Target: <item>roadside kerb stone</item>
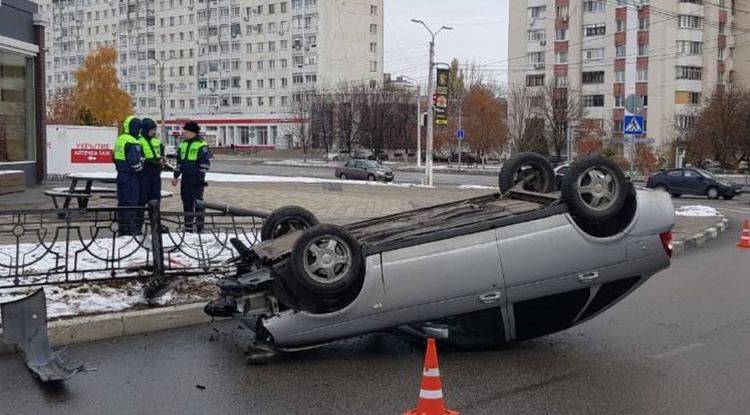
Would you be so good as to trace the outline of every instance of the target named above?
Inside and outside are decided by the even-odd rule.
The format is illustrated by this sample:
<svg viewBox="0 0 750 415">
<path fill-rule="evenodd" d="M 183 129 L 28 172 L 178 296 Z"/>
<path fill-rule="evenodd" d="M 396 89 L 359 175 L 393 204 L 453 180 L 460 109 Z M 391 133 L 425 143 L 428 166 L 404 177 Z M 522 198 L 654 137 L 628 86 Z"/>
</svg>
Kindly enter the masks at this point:
<svg viewBox="0 0 750 415">
<path fill-rule="evenodd" d="M 674 255 L 676 256 L 684 254 L 688 250 L 700 246 L 711 240 L 718 238 L 718 236 L 728 228 L 728 219 L 722 216 L 718 220 L 715 224 L 704 229 L 687 237 L 676 239 L 673 243 L 673 247 Z"/>
<path fill-rule="evenodd" d="M 203 312 L 204 303 L 195 303 L 144 310 L 127 311 L 118 313 L 78 317 L 50 322 L 48 328 L 48 335 L 52 346 L 68 345 L 116 338 L 208 323 L 212 319 Z M 8 345 L 0 341 L 0 355 L 15 353 L 17 351 L 15 346 Z M 2 336 L 2 330 L 0 330 L 0 339 Z"/>
</svg>

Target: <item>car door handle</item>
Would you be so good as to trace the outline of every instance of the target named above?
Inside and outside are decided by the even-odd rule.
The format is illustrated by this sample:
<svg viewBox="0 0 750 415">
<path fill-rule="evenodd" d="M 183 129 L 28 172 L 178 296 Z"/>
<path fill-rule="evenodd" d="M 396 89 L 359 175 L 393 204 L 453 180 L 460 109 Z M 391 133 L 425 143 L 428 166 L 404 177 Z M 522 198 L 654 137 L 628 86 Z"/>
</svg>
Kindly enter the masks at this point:
<svg viewBox="0 0 750 415">
<path fill-rule="evenodd" d="M 589 272 L 583 273 L 578 275 L 578 280 L 579 282 L 584 284 L 591 283 L 598 279 L 600 275 L 598 271 L 591 271 L 593 272 Z"/>
<path fill-rule="evenodd" d="M 484 293 L 478 297 L 479 302 L 485 304 L 489 304 L 494 303 L 498 301 L 502 298 L 502 293 L 498 291 L 494 291 L 492 292 Z"/>
</svg>

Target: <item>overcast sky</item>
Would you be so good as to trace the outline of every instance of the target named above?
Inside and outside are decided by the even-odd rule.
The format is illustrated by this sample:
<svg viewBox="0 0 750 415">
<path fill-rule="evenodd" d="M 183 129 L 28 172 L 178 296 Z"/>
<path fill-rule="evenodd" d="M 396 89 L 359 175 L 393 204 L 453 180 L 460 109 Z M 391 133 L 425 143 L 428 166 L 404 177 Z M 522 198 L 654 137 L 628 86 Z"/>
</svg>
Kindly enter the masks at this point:
<svg viewBox="0 0 750 415">
<path fill-rule="evenodd" d="M 508 0 L 385 0 L 385 71 L 395 76 L 406 75 L 421 80 L 427 78 L 428 48 L 429 38 L 425 28 L 409 21 L 413 18 L 422 19 L 435 30 L 443 25 L 452 26 L 454 30 L 442 33 L 436 39 L 436 61 L 448 62 L 454 57 L 459 59 L 462 63 L 474 61 L 484 65 L 485 75 L 504 81 L 506 76 L 502 69 L 507 58 L 507 32 Z"/>
</svg>

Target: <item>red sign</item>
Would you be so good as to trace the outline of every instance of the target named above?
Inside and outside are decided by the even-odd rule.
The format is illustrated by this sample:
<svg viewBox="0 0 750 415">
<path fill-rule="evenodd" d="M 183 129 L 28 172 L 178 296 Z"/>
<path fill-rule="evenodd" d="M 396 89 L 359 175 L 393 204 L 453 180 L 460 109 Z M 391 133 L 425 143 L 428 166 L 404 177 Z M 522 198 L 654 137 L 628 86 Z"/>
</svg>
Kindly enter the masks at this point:
<svg viewBox="0 0 750 415">
<path fill-rule="evenodd" d="M 95 149 L 87 149 L 79 148 L 77 149 L 71 149 L 71 163 L 76 164 L 101 164 L 112 163 L 113 159 L 113 150 L 105 148 Z"/>
</svg>

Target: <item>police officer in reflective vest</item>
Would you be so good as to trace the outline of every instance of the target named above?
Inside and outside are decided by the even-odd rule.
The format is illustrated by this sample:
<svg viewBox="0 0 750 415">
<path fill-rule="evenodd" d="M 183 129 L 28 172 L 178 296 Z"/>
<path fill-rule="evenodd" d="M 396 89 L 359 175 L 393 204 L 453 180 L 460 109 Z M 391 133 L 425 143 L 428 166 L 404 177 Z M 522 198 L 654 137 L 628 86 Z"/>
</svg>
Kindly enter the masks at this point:
<svg viewBox="0 0 750 415">
<path fill-rule="evenodd" d="M 141 206 L 148 204 L 150 201 L 155 200 L 159 201 L 161 198 L 161 172 L 164 161 L 162 156 L 164 153 L 164 148 L 160 139 L 157 135 L 157 125 L 151 118 L 143 118 L 141 125 L 141 133 L 139 138 L 139 142 L 142 148 L 144 157 L 144 168 L 141 176 L 140 191 L 140 202 Z"/>
<path fill-rule="evenodd" d="M 122 134 L 117 138 L 114 148 L 114 161 L 117 172 L 117 189 L 118 207 L 140 207 L 140 177 L 143 167 L 142 149 L 137 138 L 140 134 L 141 122 L 138 118 L 131 116 L 124 120 Z M 119 235 L 135 235 L 140 234 L 140 227 L 137 222 L 137 211 L 128 211 L 117 213 Z"/>
<path fill-rule="evenodd" d="M 197 123 L 191 121 L 186 123 L 183 129 L 185 137 L 178 147 L 177 158 L 177 165 L 172 182 L 172 186 L 177 186 L 179 177 L 182 176 L 182 182 L 180 188 L 184 211 L 186 212 L 185 221 L 185 231 L 202 233 L 204 222 L 202 214 L 205 209 L 196 205 L 196 201 L 203 199 L 206 175 L 210 167 L 210 155 L 207 144 L 199 135 L 201 129 Z M 193 218 L 193 212 L 197 214 L 197 218 Z"/>
</svg>

